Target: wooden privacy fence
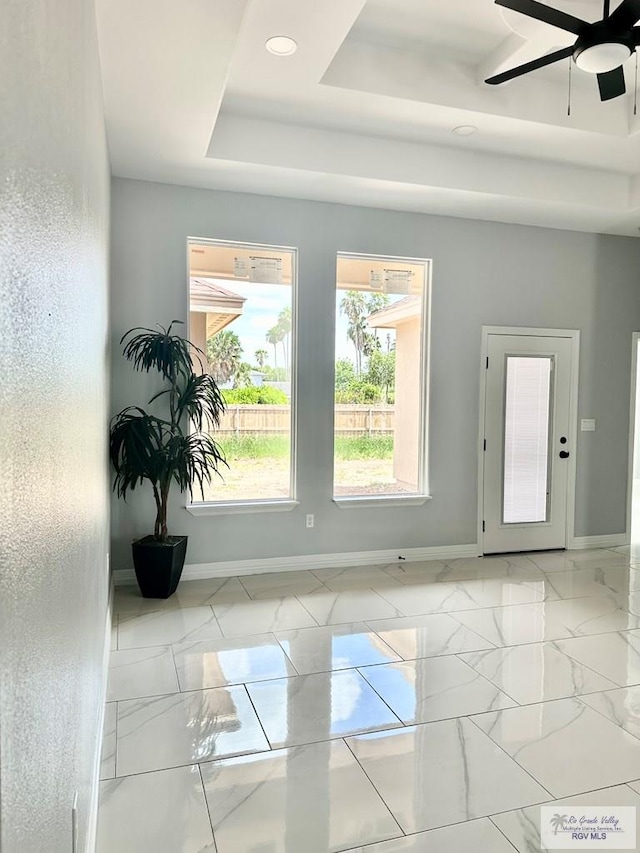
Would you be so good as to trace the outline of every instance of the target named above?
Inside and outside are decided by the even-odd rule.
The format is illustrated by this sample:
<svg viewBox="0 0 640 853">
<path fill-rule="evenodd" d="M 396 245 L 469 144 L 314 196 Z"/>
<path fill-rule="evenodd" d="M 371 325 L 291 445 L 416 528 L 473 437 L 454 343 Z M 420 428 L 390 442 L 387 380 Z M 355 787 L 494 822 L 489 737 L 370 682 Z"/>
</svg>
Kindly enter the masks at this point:
<svg viewBox="0 0 640 853">
<path fill-rule="evenodd" d="M 283 405 L 242 405 L 230 404 L 221 419 L 220 426 L 215 432 L 220 435 L 265 434 L 287 434 L 290 430 L 290 407 Z M 380 404 L 371 406 L 342 404 L 335 407 L 335 431 L 337 435 L 354 436 L 367 435 L 394 434 L 394 407 Z"/>
</svg>

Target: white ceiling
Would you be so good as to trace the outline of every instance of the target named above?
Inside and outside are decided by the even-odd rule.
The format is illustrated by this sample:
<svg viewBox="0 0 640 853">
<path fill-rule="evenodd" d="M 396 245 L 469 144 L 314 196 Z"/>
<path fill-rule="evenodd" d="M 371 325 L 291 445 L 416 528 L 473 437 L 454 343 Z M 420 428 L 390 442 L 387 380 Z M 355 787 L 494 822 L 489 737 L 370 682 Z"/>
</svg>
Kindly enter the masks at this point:
<svg viewBox="0 0 640 853">
<path fill-rule="evenodd" d="M 557 227 L 638 236 L 640 225 L 640 117 L 633 116 L 634 58 L 625 65 L 628 95 L 601 104 L 595 78 L 573 67 L 571 116 L 567 116 L 568 61 L 494 88 L 482 82 L 486 76 L 572 43 L 572 35 L 496 7 L 492 0 L 183 0 L 97 0 L 99 37 L 112 168 L 114 175 L 171 183 Z M 591 22 L 602 17 L 601 0 L 547 0 L 550 4 Z M 292 57 L 273 57 L 263 48 L 267 37 L 284 34 L 295 38 L 300 48 Z M 450 130 L 460 124 L 474 124 L 480 131 L 471 137 L 456 137 Z"/>
</svg>

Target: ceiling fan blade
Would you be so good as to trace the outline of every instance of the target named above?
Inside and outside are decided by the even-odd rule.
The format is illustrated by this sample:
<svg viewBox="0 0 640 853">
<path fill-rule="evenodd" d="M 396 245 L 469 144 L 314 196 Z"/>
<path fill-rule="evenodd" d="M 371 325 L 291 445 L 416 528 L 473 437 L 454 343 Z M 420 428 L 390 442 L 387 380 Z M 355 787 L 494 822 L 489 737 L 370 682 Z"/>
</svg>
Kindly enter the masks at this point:
<svg viewBox="0 0 640 853">
<path fill-rule="evenodd" d="M 496 4 L 564 30 L 579 35 L 589 23 L 566 13 L 533 0 L 495 0 Z M 623 5 L 628 2 L 640 2 L 640 0 L 623 0 Z"/>
<path fill-rule="evenodd" d="M 499 74 L 485 80 L 485 84 L 496 85 L 507 81 L 551 64 L 555 62 L 572 56 L 575 47 L 572 46 L 562 49 Z"/>
<path fill-rule="evenodd" d="M 622 66 L 605 73 L 601 73 L 597 75 L 601 101 L 606 101 L 617 97 L 624 94 L 626 91 L 624 74 Z"/>
<path fill-rule="evenodd" d="M 634 27 L 632 31 L 633 33 L 634 42 L 636 45 L 640 45 L 640 27 Z"/>
<path fill-rule="evenodd" d="M 609 16 L 608 21 L 618 27 L 627 28 L 633 27 L 640 18 L 640 0 L 624 0 Z"/>
</svg>

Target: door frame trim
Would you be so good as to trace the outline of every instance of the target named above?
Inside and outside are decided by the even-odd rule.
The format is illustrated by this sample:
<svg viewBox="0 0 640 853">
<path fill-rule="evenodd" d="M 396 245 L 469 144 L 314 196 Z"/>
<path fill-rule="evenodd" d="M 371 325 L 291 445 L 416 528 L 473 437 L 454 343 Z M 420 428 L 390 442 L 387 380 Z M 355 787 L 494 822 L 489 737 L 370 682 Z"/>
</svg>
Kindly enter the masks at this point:
<svg viewBox="0 0 640 853">
<path fill-rule="evenodd" d="M 632 334 L 631 376 L 630 391 L 629 439 L 627 477 L 627 502 L 625 544 L 629 544 L 631 540 L 632 524 L 634 473 L 635 432 L 637 427 L 635 414 L 636 404 L 636 397 L 639 390 L 637 384 L 639 380 L 640 362 L 640 354 L 638 346 L 640 339 L 640 332 L 636 331 Z"/>
<path fill-rule="evenodd" d="M 580 330 L 498 326 L 488 326 L 482 325 L 481 330 L 480 389 L 478 443 L 478 498 L 477 537 L 479 554 L 484 555 L 484 536 L 482 527 L 484 516 L 484 432 L 486 401 L 486 362 L 490 335 L 506 336 L 566 338 L 571 340 L 570 395 L 569 404 L 569 427 L 570 445 L 573 449 L 569 461 L 567 476 L 567 501 L 565 547 L 569 549 L 575 548 L 575 499 L 576 495 L 577 427 L 579 372 Z"/>
</svg>

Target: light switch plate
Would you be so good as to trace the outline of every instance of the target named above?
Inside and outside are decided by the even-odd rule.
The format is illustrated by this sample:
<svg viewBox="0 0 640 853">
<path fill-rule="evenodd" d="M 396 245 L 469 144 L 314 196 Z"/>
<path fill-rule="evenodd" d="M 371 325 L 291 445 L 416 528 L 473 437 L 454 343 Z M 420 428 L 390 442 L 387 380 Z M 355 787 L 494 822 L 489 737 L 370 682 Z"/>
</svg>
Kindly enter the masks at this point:
<svg viewBox="0 0 640 853">
<path fill-rule="evenodd" d="M 596 427 L 596 423 L 595 419 L 581 419 L 581 431 L 595 431 Z"/>
</svg>

